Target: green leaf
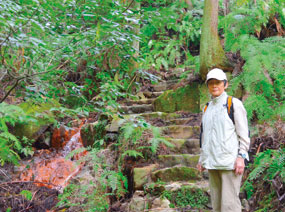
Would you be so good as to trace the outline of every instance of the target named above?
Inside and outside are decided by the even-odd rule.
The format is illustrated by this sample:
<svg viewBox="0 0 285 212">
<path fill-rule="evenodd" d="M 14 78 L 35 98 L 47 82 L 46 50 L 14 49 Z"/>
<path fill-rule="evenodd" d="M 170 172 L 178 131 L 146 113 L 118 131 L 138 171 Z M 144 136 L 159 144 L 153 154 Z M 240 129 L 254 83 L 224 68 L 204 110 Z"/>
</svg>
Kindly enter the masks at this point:
<svg viewBox="0 0 285 212">
<path fill-rule="evenodd" d="M 32 200 L 32 192 L 28 190 L 23 190 L 19 193 L 26 198 L 28 200 Z"/>
</svg>

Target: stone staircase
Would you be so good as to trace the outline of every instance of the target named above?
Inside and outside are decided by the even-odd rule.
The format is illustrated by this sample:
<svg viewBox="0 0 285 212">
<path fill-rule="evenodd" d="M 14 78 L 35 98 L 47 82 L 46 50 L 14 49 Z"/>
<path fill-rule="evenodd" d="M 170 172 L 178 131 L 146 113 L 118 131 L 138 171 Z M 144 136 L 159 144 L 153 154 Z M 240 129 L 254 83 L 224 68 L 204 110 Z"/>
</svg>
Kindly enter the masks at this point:
<svg viewBox="0 0 285 212">
<path fill-rule="evenodd" d="M 169 193 L 174 192 L 178 192 L 183 188 L 190 189 L 194 196 L 196 191 L 203 191 L 208 199 L 208 180 L 200 174 L 196 168 L 199 157 L 199 139 L 201 115 L 198 111 L 200 107 L 198 99 L 191 100 L 197 106 L 194 112 L 192 110 L 194 105 L 190 105 L 189 111 L 159 111 L 155 105 L 157 101 L 167 100 L 161 104 L 172 104 L 172 99 L 176 91 L 169 91 L 178 83 L 178 79 L 174 79 L 161 82 L 151 87 L 150 91 L 143 91 L 137 96 L 144 97 L 138 100 L 130 100 L 125 102 L 121 109 L 125 114 L 125 118 L 140 116 L 153 125 L 159 127 L 163 137 L 174 147 L 165 147 L 158 150 L 158 155 L 153 164 L 143 165 L 137 164 L 133 171 L 134 175 L 134 185 L 135 191 L 132 199 L 129 204 L 127 211 L 131 212 L 146 211 L 162 211 L 166 212 L 177 211 L 200 211 L 189 206 L 170 208 L 170 201 L 157 196 L 166 191 Z M 108 132 L 117 132 L 120 126 L 119 120 L 113 122 L 109 128 Z M 192 93 L 187 93 L 184 98 L 192 98 Z M 199 92 L 198 86 L 194 86 L 193 92 Z M 169 100 L 167 96 L 170 92 L 174 92 Z M 202 211 L 206 211 L 209 209 L 204 205 Z"/>
</svg>

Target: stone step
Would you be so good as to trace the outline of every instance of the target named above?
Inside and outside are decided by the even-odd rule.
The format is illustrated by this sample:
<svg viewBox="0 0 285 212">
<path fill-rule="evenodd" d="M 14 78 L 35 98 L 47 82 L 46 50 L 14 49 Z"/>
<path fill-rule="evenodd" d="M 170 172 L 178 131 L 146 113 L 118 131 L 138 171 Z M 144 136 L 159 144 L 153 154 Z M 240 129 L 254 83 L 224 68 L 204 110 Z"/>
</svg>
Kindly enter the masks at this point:
<svg viewBox="0 0 285 212">
<path fill-rule="evenodd" d="M 169 137 L 164 137 L 167 141 L 174 145 L 174 147 L 170 149 L 170 152 L 174 154 L 182 153 L 183 154 L 199 154 L 200 152 L 200 143 L 199 139 L 176 139 Z"/>
<path fill-rule="evenodd" d="M 169 120 L 182 117 L 182 115 L 178 113 L 173 113 L 157 112 L 148 112 L 150 113 L 146 113 L 131 115 L 134 116 L 140 116 L 146 119 L 147 121 L 151 119 L 159 118 L 163 120 Z"/>
<path fill-rule="evenodd" d="M 163 134 L 176 139 L 186 139 L 195 138 L 199 138 L 200 132 L 200 126 L 193 126 L 175 125 L 171 125 L 169 126 L 161 127 L 162 131 Z"/>
<path fill-rule="evenodd" d="M 154 102 L 155 98 L 151 98 L 149 99 L 145 99 L 133 100 L 129 100 L 124 103 L 124 104 L 128 106 L 135 105 L 139 105 L 152 104 Z"/>
<path fill-rule="evenodd" d="M 165 92 L 162 91 L 158 92 L 144 91 L 143 94 L 145 97 L 150 98 L 156 98 L 163 94 Z"/>
<path fill-rule="evenodd" d="M 201 179 L 203 180 L 197 180 L 195 183 L 191 182 L 184 181 L 176 182 L 170 182 L 162 184 L 160 183 L 156 184 L 150 183 L 145 184 L 145 190 L 147 193 L 152 192 L 153 192 L 159 195 L 160 194 L 164 191 L 175 191 L 185 187 L 196 189 L 200 189 L 210 194 L 209 182 L 207 180 Z"/>
<path fill-rule="evenodd" d="M 192 116 L 193 117 L 183 118 L 177 118 L 166 121 L 165 125 L 184 125 L 191 126 L 195 125 L 200 124 L 201 120 L 201 118 L 200 117 L 196 117 Z"/>
<path fill-rule="evenodd" d="M 174 79 L 180 78 L 181 74 L 182 74 L 186 71 L 185 70 L 184 68 L 175 68 L 172 70 L 168 73 L 167 73 L 165 77 L 167 78 L 165 79 L 169 79 L 166 81 L 172 80 L 176 80 Z"/>
<path fill-rule="evenodd" d="M 197 164 L 199 159 L 199 155 L 183 154 L 176 154 L 172 155 L 160 155 L 158 156 L 158 160 L 160 167 L 171 167 L 179 165 L 187 167 L 191 167 L 195 168 Z"/>
<path fill-rule="evenodd" d="M 178 113 L 173 113 L 155 112 L 143 112 L 145 113 L 133 114 L 127 114 L 123 115 L 123 119 L 118 117 L 113 118 L 112 122 L 106 127 L 107 132 L 118 132 L 119 128 L 123 125 L 122 124 L 128 120 L 135 119 L 136 117 L 140 117 L 145 118 L 148 122 L 151 118 L 152 119 L 158 118 L 164 120 L 169 120 L 181 117 L 183 115 Z"/>
<path fill-rule="evenodd" d="M 160 181 L 167 182 L 182 181 L 186 181 L 195 182 L 198 180 L 202 179 L 202 177 L 198 170 L 196 168 L 183 166 L 174 166 L 176 167 L 166 168 L 160 169 L 155 171 L 151 173 L 151 179 L 155 182 Z"/>
<path fill-rule="evenodd" d="M 121 110 L 126 114 L 138 114 L 148 112 L 152 112 L 153 110 L 153 105 L 151 104 L 147 104 L 143 105 L 139 105 L 125 106 L 121 106 Z"/>
<path fill-rule="evenodd" d="M 173 89 L 173 86 L 180 81 L 176 79 L 174 80 L 164 81 L 152 86 L 154 91 L 157 92 L 168 90 Z"/>
</svg>

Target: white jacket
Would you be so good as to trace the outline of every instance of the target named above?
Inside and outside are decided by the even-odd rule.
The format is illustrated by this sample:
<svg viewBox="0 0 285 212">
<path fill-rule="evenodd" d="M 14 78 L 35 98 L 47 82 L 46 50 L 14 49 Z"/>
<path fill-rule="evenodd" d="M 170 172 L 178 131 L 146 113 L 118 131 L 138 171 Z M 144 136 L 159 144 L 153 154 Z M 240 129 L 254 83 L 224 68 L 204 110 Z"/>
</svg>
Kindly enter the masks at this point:
<svg viewBox="0 0 285 212">
<path fill-rule="evenodd" d="M 234 115 L 235 125 L 229 117 L 226 104 L 228 95 L 224 92 L 218 97 L 214 98 L 210 101 L 206 111 L 203 115 L 202 120 L 203 129 L 202 138 L 202 147 L 200 156 L 199 161 L 204 168 L 209 169 L 229 170 L 233 170 L 235 162 L 239 152 L 246 155 L 247 160 L 248 158 L 248 151 L 250 143 L 246 110 L 245 109 L 241 101 L 235 98 L 234 97 L 232 101 L 234 110 Z"/>
</svg>

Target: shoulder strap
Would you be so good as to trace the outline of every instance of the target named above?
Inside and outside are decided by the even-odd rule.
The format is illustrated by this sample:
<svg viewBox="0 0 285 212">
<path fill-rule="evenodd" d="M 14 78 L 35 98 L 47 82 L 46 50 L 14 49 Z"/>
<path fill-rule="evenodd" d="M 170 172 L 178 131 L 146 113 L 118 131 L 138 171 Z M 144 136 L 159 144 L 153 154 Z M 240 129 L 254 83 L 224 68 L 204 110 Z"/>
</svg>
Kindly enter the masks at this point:
<svg viewBox="0 0 285 212">
<path fill-rule="evenodd" d="M 200 132 L 200 140 L 199 138 L 200 144 L 200 149 L 202 146 L 202 140 L 203 128 L 203 124 L 201 121 Z M 207 102 L 203 110 L 204 114 L 205 113 L 209 104 L 209 102 Z"/>
<path fill-rule="evenodd" d="M 233 122 L 235 125 L 234 117 L 234 113 L 233 102 L 232 101 L 233 97 L 232 96 L 228 96 L 226 106 L 227 104 L 228 114 L 230 118 Z"/>
<path fill-rule="evenodd" d="M 209 104 L 209 102 L 207 102 L 204 108 L 204 113 L 205 113 Z"/>
</svg>

